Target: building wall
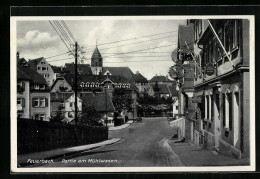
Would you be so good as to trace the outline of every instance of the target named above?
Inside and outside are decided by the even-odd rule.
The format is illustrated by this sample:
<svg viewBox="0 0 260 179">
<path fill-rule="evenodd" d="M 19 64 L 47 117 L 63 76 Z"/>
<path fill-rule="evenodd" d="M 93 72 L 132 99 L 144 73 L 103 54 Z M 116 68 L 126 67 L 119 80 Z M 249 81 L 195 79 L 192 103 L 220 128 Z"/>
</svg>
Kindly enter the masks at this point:
<svg viewBox="0 0 260 179">
<path fill-rule="evenodd" d="M 45 121 L 49 121 L 50 119 L 50 92 L 31 92 L 30 95 L 30 106 L 31 110 L 30 115 L 31 115 L 30 117 L 34 119 L 35 119 L 35 114 L 45 114 Z M 48 106 L 46 107 L 33 107 L 32 103 L 32 99 L 34 98 L 47 98 L 48 100 Z"/>
<path fill-rule="evenodd" d="M 69 113 L 73 113 L 73 116 L 75 116 L 75 95 L 73 94 L 68 100 L 64 102 L 64 104 L 65 110 L 64 108 L 65 114 L 63 115 L 67 118 L 75 118 L 73 117 L 69 117 Z M 80 98 L 77 98 L 77 100 L 78 112 L 82 112 L 82 102 Z M 70 107 L 70 103 L 72 103 L 72 107 Z"/>
<path fill-rule="evenodd" d="M 30 95 L 30 82 L 28 81 L 21 81 L 24 82 L 25 85 L 23 86 L 25 87 L 24 90 L 25 91 L 17 92 L 17 98 L 23 98 L 24 100 L 24 104 L 25 102 L 23 109 L 23 111 L 22 112 L 18 112 L 17 114 L 22 116 L 19 117 L 24 118 L 30 118 L 30 97 L 29 99 Z"/>
<path fill-rule="evenodd" d="M 37 72 L 42 75 L 45 79 L 49 87 L 50 86 L 54 83 L 54 82 L 56 79 L 56 75 L 49 64 L 45 59 L 42 59 L 40 63 L 37 66 Z M 43 72 L 42 67 L 46 67 L 47 68 L 48 66 L 48 70 L 45 71 L 45 69 Z M 50 76 L 48 77 L 44 76 L 47 74 Z M 44 63 L 46 64 L 42 64 L 42 62 Z"/>
<path fill-rule="evenodd" d="M 244 108 L 240 111 L 243 111 L 243 114 L 240 115 L 243 116 L 242 122 L 243 130 L 243 134 L 242 138 L 243 142 L 243 145 L 242 152 L 243 150 L 242 157 L 249 157 L 250 151 L 250 118 L 251 120 L 250 113 L 250 77 L 250 73 L 248 72 L 244 72 L 243 75 L 243 104 L 242 102 L 240 103 L 243 107 Z"/>
</svg>

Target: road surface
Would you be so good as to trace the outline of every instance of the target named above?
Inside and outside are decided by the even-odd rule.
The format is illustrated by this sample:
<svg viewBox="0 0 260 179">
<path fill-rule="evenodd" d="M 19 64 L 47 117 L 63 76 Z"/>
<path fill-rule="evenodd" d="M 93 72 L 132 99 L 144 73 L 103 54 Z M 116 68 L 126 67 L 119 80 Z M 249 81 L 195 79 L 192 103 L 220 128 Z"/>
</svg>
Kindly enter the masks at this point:
<svg viewBox="0 0 260 179">
<path fill-rule="evenodd" d="M 123 140 L 120 142 L 109 146 L 105 146 L 100 148 L 89 151 L 87 151 L 71 156 L 64 158 L 57 159 L 54 163 L 43 166 L 46 167 L 142 167 L 169 166 L 178 166 L 182 165 L 177 155 L 173 152 L 171 148 L 168 144 L 166 140 L 171 138 L 173 135 L 173 128 L 169 126 L 168 122 L 166 118 L 144 118 L 142 122 L 138 122 L 134 123 L 127 128 L 119 130 L 113 131 L 109 131 L 109 138 L 116 138 L 121 137 Z"/>
</svg>

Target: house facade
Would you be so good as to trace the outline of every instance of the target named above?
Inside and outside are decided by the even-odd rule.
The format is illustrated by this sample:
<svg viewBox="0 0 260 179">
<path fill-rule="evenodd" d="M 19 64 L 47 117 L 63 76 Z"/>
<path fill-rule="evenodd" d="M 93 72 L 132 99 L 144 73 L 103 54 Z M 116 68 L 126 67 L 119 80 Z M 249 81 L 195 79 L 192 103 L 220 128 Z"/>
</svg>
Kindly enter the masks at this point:
<svg viewBox="0 0 260 179">
<path fill-rule="evenodd" d="M 71 92 L 63 93 L 55 92 L 57 93 L 51 93 L 51 116 L 54 117 L 59 113 L 61 113 L 63 118 L 65 118 L 61 121 L 67 123 L 72 123 L 75 118 L 75 93 Z M 80 116 L 82 111 L 82 101 L 78 96 L 77 98 L 78 116 Z"/>
<path fill-rule="evenodd" d="M 18 117 L 28 118 L 37 120 L 48 121 L 50 120 L 50 89 L 44 78 L 38 73 L 31 68 L 28 64 L 29 63 L 21 63 L 21 62 L 18 55 L 17 60 L 17 99 Z M 23 110 L 22 114 L 20 113 L 21 107 L 20 108 L 21 105 Z"/>
<path fill-rule="evenodd" d="M 188 21 L 188 25 L 193 27 L 194 40 L 193 55 L 194 72 L 193 97 L 192 99 L 195 105 L 195 111 L 192 115 L 193 121 L 193 131 L 186 126 L 186 131 L 191 135 L 191 141 L 198 145 L 203 146 L 207 148 L 216 150 L 226 155 L 234 156 L 238 158 L 249 157 L 249 127 L 250 123 L 249 106 L 249 93 L 250 95 L 249 82 L 249 20 L 245 19 L 236 19 L 206 20 L 196 19 Z"/>
<path fill-rule="evenodd" d="M 39 58 L 31 60 L 28 61 L 29 66 L 36 71 L 45 78 L 46 82 L 50 88 L 56 79 L 56 75 L 53 70 L 51 66 L 46 60 L 46 59 L 42 57 L 40 58 Z"/>
</svg>

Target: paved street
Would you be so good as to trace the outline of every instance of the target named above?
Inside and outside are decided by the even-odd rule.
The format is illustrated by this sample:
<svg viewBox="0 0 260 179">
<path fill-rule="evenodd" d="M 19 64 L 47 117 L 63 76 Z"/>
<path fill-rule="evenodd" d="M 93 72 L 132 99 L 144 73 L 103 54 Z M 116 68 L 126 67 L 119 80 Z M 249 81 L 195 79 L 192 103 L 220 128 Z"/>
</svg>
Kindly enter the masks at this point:
<svg viewBox="0 0 260 179">
<path fill-rule="evenodd" d="M 172 137 L 173 133 L 173 129 L 169 126 L 166 118 L 144 118 L 142 122 L 133 123 L 132 125 L 127 128 L 120 130 L 110 131 L 109 138 L 116 138 L 121 137 L 123 140 L 119 143 L 84 152 L 65 158 L 61 158 L 55 161 L 55 163 L 45 165 L 45 167 L 108 167 L 113 166 L 122 167 L 135 166 L 133 167 L 150 166 L 178 166 L 182 165 L 179 159 L 176 155 L 171 149 L 166 140 Z"/>
</svg>

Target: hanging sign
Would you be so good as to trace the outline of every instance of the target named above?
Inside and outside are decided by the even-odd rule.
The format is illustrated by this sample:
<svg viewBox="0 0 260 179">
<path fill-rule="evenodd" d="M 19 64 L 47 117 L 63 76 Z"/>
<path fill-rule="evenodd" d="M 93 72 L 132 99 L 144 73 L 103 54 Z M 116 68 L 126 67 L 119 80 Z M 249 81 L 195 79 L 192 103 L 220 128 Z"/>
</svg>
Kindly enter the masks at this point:
<svg viewBox="0 0 260 179">
<path fill-rule="evenodd" d="M 183 68 L 183 67 L 179 65 L 175 65 L 171 67 L 170 66 L 169 75 L 174 79 L 180 79 L 184 77 Z"/>
<path fill-rule="evenodd" d="M 208 63 L 206 66 L 206 68 L 205 73 L 209 76 L 213 75 L 215 70 L 214 65 L 212 63 Z"/>
</svg>

